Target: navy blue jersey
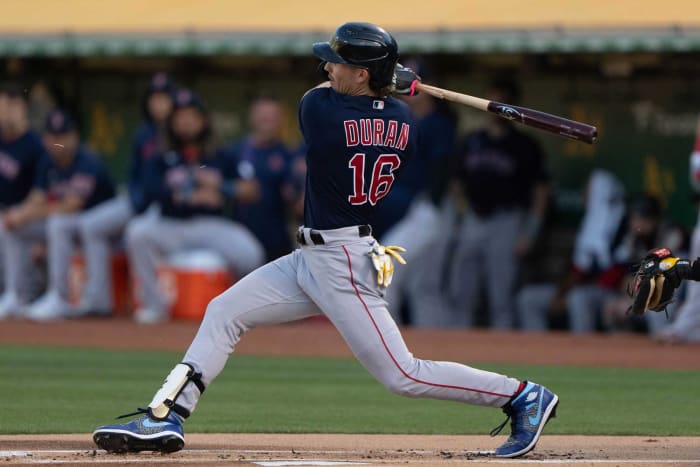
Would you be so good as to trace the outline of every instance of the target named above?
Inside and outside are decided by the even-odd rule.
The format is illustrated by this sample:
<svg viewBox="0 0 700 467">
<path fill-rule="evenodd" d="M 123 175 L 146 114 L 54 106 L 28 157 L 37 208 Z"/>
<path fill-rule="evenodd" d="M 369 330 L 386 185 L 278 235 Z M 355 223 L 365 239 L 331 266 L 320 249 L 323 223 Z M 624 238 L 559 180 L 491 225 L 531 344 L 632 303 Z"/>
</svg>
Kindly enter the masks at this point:
<svg viewBox="0 0 700 467">
<path fill-rule="evenodd" d="M 77 194 L 83 201 L 83 209 L 88 209 L 114 196 L 115 192 L 113 182 L 100 157 L 90 152 L 86 148 L 80 147 L 70 165 L 62 168 L 56 165 L 51 157 L 45 157 L 39 167 L 34 185 L 38 189 L 44 191 L 50 203 L 58 202 L 68 194 Z"/>
<path fill-rule="evenodd" d="M 417 120 L 417 124 L 419 135 L 416 155 L 408 162 L 378 211 L 379 215 L 375 221 L 374 230 L 376 236 L 380 237 L 397 222 L 405 216 L 414 198 L 420 193 L 428 193 L 435 203 L 439 203 L 447 185 L 447 174 L 449 162 L 455 151 L 456 121 L 450 113 L 438 108 Z"/>
<path fill-rule="evenodd" d="M 133 208 L 136 213 L 140 213 L 146 210 L 148 203 L 146 195 L 146 189 L 141 172 L 146 161 L 158 155 L 161 149 L 160 139 L 161 137 L 157 126 L 150 121 L 144 121 L 136 131 L 132 140 L 132 146 L 127 178 L 127 184 L 129 196 Z"/>
<path fill-rule="evenodd" d="M 320 229 L 331 229 L 364 224 L 372 224 L 375 207 L 391 189 L 397 172 L 403 163 L 415 153 L 418 133 L 408 106 L 397 99 L 339 94 L 330 88 L 317 88 L 308 92 L 302 99 L 299 111 L 300 128 L 307 146 L 307 166 L 304 222 L 305 226 Z"/>
<path fill-rule="evenodd" d="M 532 200 L 532 192 L 536 183 L 549 181 L 543 154 L 539 145 L 534 139 L 510 126 L 504 135 L 497 139 L 491 136 L 483 129 L 467 136 L 460 155 L 460 166 L 459 175 L 462 179 L 466 197 L 475 213 L 482 216 L 487 216 L 499 211 L 517 208 L 527 208 Z"/>
<path fill-rule="evenodd" d="M 234 219 L 248 227 L 262 243 L 270 260 L 292 251 L 292 246 L 287 227 L 287 206 L 293 199 L 293 185 L 291 175 L 292 156 L 285 145 L 280 142 L 267 147 L 255 147 L 248 137 L 231 146 L 226 152 L 235 168 L 237 178 L 254 179 L 258 181 L 261 191 L 260 199 L 253 203 L 240 203 L 235 206 Z"/>
<path fill-rule="evenodd" d="M 222 179 L 233 178 L 230 161 L 221 153 L 208 155 L 189 161 L 181 154 L 172 150 L 161 154 L 146 161 L 144 165 L 142 175 L 147 191 L 147 202 L 157 202 L 161 208 L 161 214 L 166 217 L 183 218 L 188 218 L 201 215 L 214 216 L 223 216 L 223 206 L 217 206 L 194 204 L 190 199 L 191 194 L 197 189 L 196 173 L 201 170 L 211 171 Z"/>
<path fill-rule="evenodd" d="M 12 141 L 3 141 L 0 137 L 0 208 L 11 206 L 19 203 L 27 196 L 33 186 L 36 170 L 41 160 L 48 157 L 39 135 L 31 131 Z"/>
</svg>

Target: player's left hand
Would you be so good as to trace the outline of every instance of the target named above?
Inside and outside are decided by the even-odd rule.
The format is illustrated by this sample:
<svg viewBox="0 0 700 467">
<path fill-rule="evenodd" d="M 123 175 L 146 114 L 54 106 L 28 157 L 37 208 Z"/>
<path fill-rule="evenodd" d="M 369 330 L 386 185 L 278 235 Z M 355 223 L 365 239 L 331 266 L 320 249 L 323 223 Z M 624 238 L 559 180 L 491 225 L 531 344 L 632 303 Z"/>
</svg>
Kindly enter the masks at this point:
<svg viewBox="0 0 700 467">
<path fill-rule="evenodd" d="M 403 248 L 398 246 L 389 246 L 385 247 L 377 243 L 369 253 L 374 267 L 377 271 L 377 282 L 379 286 L 387 287 L 391 284 L 394 271 L 393 259 L 395 259 L 401 264 L 406 264 L 406 260 L 399 253 L 407 251 Z"/>
<path fill-rule="evenodd" d="M 647 310 L 662 311 L 672 302 L 674 293 L 684 279 L 690 278 L 692 265 L 689 260 L 676 258 L 668 248 L 659 248 L 648 252 L 634 276 L 632 284 L 627 290 L 632 298 L 632 303 L 628 311 L 641 315 Z"/>
<path fill-rule="evenodd" d="M 394 93 L 411 96 L 418 94 L 416 87 L 416 84 L 422 81 L 420 76 L 416 74 L 413 70 L 398 63 L 395 68 L 395 72 L 394 76 L 395 80 Z"/>
</svg>

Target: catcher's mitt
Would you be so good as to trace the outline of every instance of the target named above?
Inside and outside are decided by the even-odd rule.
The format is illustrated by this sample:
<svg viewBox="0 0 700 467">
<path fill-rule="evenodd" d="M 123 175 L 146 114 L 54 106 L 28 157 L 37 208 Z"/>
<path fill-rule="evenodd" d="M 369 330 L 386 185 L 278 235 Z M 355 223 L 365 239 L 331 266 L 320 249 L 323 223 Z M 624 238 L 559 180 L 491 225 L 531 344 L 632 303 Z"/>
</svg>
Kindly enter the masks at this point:
<svg viewBox="0 0 700 467">
<path fill-rule="evenodd" d="M 631 287 L 628 286 L 628 292 L 632 298 L 632 304 L 628 311 L 641 315 L 647 310 L 658 311 L 665 311 L 667 306 L 672 303 L 675 290 L 680 286 L 682 280 L 690 277 L 691 267 L 690 260 L 675 258 L 668 248 L 659 248 L 649 252 L 639 266 L 633 279 Z"/>
</svg>

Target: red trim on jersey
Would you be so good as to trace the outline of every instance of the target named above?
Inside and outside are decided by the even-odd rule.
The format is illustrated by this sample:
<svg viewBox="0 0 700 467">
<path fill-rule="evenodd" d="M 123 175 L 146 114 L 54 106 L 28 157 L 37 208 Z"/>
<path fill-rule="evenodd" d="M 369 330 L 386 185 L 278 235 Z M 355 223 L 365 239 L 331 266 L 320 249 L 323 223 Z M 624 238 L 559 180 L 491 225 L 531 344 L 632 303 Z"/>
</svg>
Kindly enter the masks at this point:
<svg viewBox="0 0 700 467">
<path fill-rule="evenodd" d="M 694 151 L 700 151 L 700 133 L 696 138 L 695 142 Z"/>
<path fill-rule="evenodd" d="M 388 346 L 378 326 L 354 281 L 354 278 L 351 261 L 349 253 L 344 245 L 342 247 L 346 255 L 350 274 L 350 281 L 353 288 L 364 309 L 371 321 L 386 351 L 389 355 L 394 364 L 405 377 L 413 381 L 430 386 L 453 389 L 463 390 L 491 395 L 499 397 L 509 398 L 513 395 L 507 395 L 471 388 L 427 382 L 413 377 L 406 372 L 398 363 Z"/>
</svg>

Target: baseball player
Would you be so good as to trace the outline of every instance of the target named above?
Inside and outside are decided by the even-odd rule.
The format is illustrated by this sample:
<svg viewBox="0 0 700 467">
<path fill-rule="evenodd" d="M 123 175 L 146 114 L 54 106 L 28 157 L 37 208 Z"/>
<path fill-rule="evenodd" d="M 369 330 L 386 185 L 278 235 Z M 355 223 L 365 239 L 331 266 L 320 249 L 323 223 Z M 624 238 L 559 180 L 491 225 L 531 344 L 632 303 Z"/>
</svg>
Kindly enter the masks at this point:
<svg viewBox="0 0 700 467">
<path fill-rule="evenodd" d="M 544 153 L 536 140 L 517 129 L 513 123 L 505 119 L 491 115 L 483 128 L 469 134 L 465 138 L 459 158 L 459 169 L 456 174 L 469 207 L 460 225 L 450 273 L 450 297 L 453 303 L 454 325 L 474 326 L 477 302 L 482 285 L 487 293 L 491 327 L 503 329 L 512 328 L 514 323 L 513 297 L 521 258 L 529 251 L 539 233 L 549 200 L 549 175 L 546 168 Z M 500 102 L 518 103 L 519 91 L 514 82 L 491 82 L 491 99 Z"/>
<path fill-rule="evenodd" d="M 116 197 L 85 213 L 81 218 L 80 232 L 86 264 L 86 284 L 76 315 L 106 316 L 112 313 L 113 303 L 111 280 L 110 257 L 113 242 L 122 234 L 129 220 L 135 216 L 143 214 L 149 209 L 141 173 L 145 162 L 162 152 L 165 138 L 164 131 L 166 120 L 173 107 L 174 84 L 166 73 L 157 73 L 151 79 L 143 99 L 143 108 L 144 120 L 135 133 L 133 139 L 127 182 L 128 193 Z M 157 215 L 153 208 L 147 212 L 149 220 Z"/>
<path fill-rule="evenodd" d="M 382 296 L 391 279 L 396 248 L 380 246 L 372 236 L 370 224 L 376 206 L 388 192 L 403 162 L 415 155 L 417 133 L 413 118 L 405 103 L 388 96 L 393 89 L 398 53 L 397 43 L 388 32 L 370 23 L 350 23 L 341 25 L 328 42 L 314 44 L 313 51 L 323 61 L 330 80 L 304 94 L 299 106 L 299 125 L 308 148 L 304 225 L 298 231 L 299 249 L 252 272 L 209 304 L 202 324 L 183 361 L 173 369 L 142 415 L 129 423 L 99 427 L 92 436 L 97 445 L 110 452 L 153 450 L 166 452 L 180 450 L 184 445 L 182 423 L 193 411 L 203 391 L 223 369 L 228 357 L 247 330 L 263 324 L 282 323 L 323 313 L 337 329 L 363 366 L 391 392 L 404 396 L 433 398 L 501 408 L 512 418 L 512 436 L 495 451 L 497 456 L 516 457 L 533 449 L 547 420 L 554 415 L 559 398 L 542 386 L 450 362 L 418 360 L 409 352 Z M 401 82 L 396 82 L 396 91 L 408 93 L 415 87 L 416 75 L 403 68 Z"/>
<path fill-rule="evenodd" d="M 260 187 L 260 196 L 253 201 L 236 203 L 234 219 L 249 228 L 261 242 L 265 248 L 268 260 L 272 260 L 292 251 L 291 238 L 287 224 L 287 207 L 293 198 L 291 172 L 292 157 L 281 138 L 282 127 L 284 120 L 284 109 L 281 102 L 272 98 L 266 97 L 256 99 L 251 106 L 249 114 L 250 131 L 248 135 L 230 146 L 226 152 L 232 159 L 239 177 L 245 179 L 256 180 Z"/>
<path fill-rule="evenodd" d="M 48 255 L 48 290 L 44 295 L 30 304 L 26 312 L 26 317 L 36 320 L 45 320 L 63 317 L 71 313 L 72 308 L 68 301 L 68 271 L 73 248 L 73 240 L 77 236 L 81 213 L 114 196 L 114 187 L 110 177 L 100 158 L 81 146 L 76 123 L 69 114 L 61 110 L 55 110 L 48 114 L 43 140 L 50 157 L 43 159 L 38 169 L 33 189 L 22 203 L 9 211 L 5 219 L 6 232 L 5 238 L 8 256 L 12 259 L 8 263 L 8 275 L 13 275 L 18 285 L 26 280 L 26 258 L 33 241 L 46 239 Z M 23 287 L 16 285 L 18 291 Z"/>
<path fill-rule="evenodd" d="M 148 160 L 143 169 L 143 178 L 148 184 L 146 197 L 160 205 L 161 215 L 154 219 L 143 215 L 134 219 L 127 226 L 126 241 L 130 264 L 139 283 L 142 306 L 136 310 L 134 317 L 139 323 L 150 324 L 168 319 L 166 298 L 158 286 L 156 268 L 160 257 L 188 248 L 209 248 L 220 254 L 240 277 L 262 264 L 264 257 L 262 245 L 247 228 L 224 217 L 224 202 L 228 199 L 241 199 L 257 195 L 257 182 L 246 180 L 228 180 L 234 177 L 229 159 L 211 147 L 209 113 L 199 98 L 188 89 L 180 89 L 175 94 L 174 107 L 166 126 L 168 137 L 168 150 Z"/>
<path fill-rule="evenodd" d="M 27 113 L 27 104 L 20 88 L 12 84 L 6 84 L 0 90 L 0 215 L 2 219 L 0 223 L 0 256 L 3 262 L 3 271 L 13 267 L 6 264 L 12 257 L 13 253 L 6 254 L 9 248 L 5 246 L 6 217 L 11 210 L 25 199 L 31 190 L 36 170 L 41 160 L 48 157 L 39 135 L 30 129 Z M 17 277 L 10 275 L 3 275 L 4 292 L 0 300 L 0 319 L 18 312 L 21 306 L 28 302 L 30 293 L 29 286 L 18 290 Z M 32 266 L 27 263 L 26 271 Z M 20 258 L 28 261 L 30 257 Z"/>
</svg>

